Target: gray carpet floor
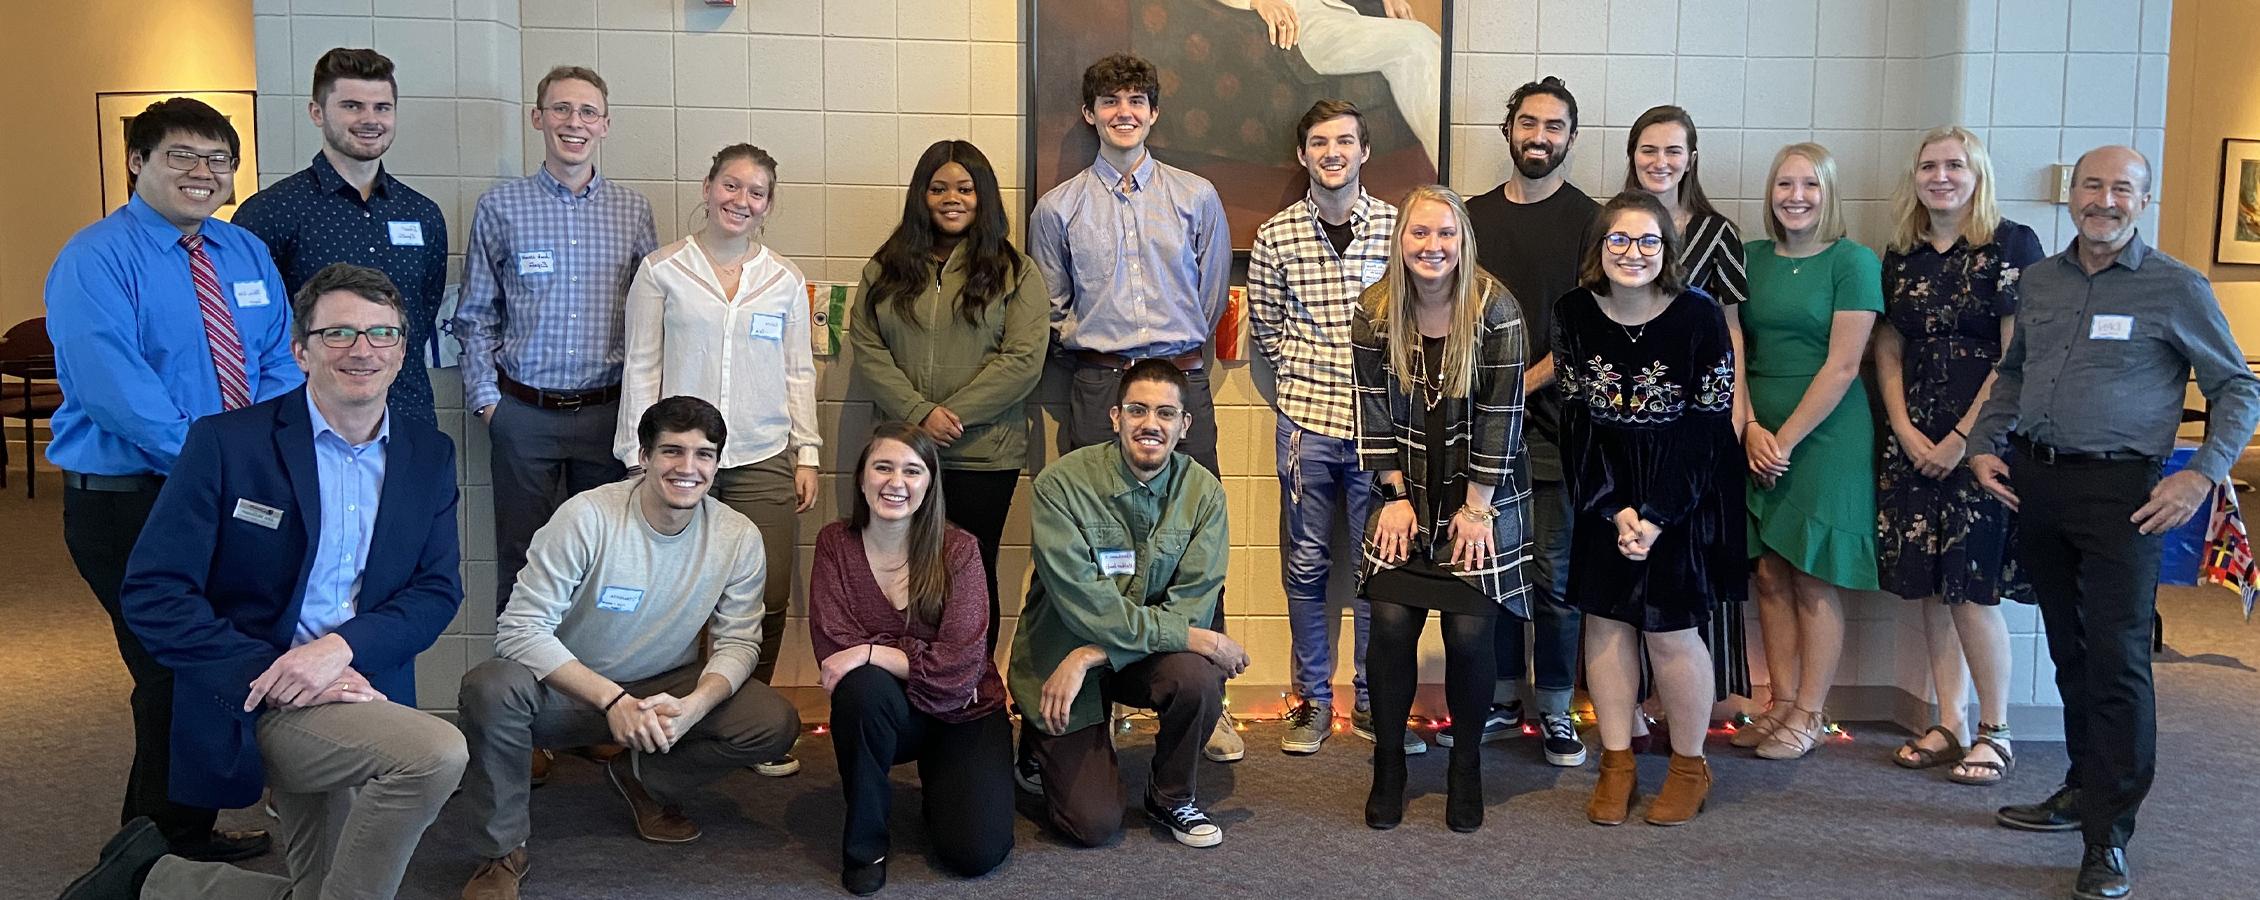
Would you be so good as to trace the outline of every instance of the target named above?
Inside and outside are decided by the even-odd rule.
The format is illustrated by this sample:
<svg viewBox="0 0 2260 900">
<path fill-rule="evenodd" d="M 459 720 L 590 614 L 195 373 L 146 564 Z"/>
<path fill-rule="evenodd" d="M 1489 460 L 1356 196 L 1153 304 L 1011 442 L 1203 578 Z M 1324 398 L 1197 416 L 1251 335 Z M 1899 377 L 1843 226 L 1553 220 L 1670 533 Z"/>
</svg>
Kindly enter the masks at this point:
<svg viewBox="0 0 2260 900">
<path fill-rule="evenodd" d="M 1414 760 L 1411 809 L 1399 830 L 1373 833 L 1361 824 L 1369 745 L 1343 734 L 1313 758 L 1288 758 L 1276 752 L 1279 724 L 1254 723 L 1246 761 L 1203 768 L 1201 792 L 1229 835 L 1218 849 L 1184 849 L 1139 819 L 1112 848 L 1072 850 L 1023 815 L 1013 856 L 995 874 L 970 882 L 944 877 L 925 862 L 921 804 L 908 766 L 900 771 L 890 896 L 1238 896 L 1265 897 L 1570 896 L 1593 897 L 2065 897 L 2081 850 L 2077 835 L 2024 835 L 1993 826 L 1992 808 L 2047 795 L 2065 764 L 2061 744 L 2019 742 L 2020 764 L 2004 786 L 1979 790 L 1892 766 L 1889 751 L 1906 736 L 1890 726 L 1851 724 L 1851 735 L 1798 762 L 1767 762 L 1713 741 L 1716 787 L 1707 812 L 1687 828 L 1593 827 L 1581 815 L 1595 770 L 1549 768 L 1528 738 L 1486 749 L 1488 825 L 1467 836 L 1443 828 L 1443 752 Z M 20 481 L 0 498 L 0 735 L 11 749 L 0 772 L 0 896 L 51 898 L 111 834 L 130 746 L 124 674 L 105 620 L 71 567 L 60 540 L 60 485 L 49 475 L 36 502 L 23 499 Z M 841 805 L 828 739 L 811 735 L 799 747 L 806 770 L 787 780 L 736 773 L 686 810 L 706 829 L 702 841 L 679 847 L 637 841 L 620 802 L 593 763 L 568 757 L 533 800 L 536 829 L 529 898 L 836 896 Z M 2140 897 L 2245 898 L 2260 896 L 2260 755 L 2250 738 L 2260 726 L 2260 625 L 2244 625 L 2231 594 L 2212 588 L 2165 590 L 2169 649 L 2159 662 L 2160 773 L 2131 853 Z M 401 896 L 453 898 L 477 861 L 462 849 L 468 826 L 451 807 L 423 839 Z M 1150 725 L 1123 739 L 1124 766 L 1137 797 L 1151 745 Z M 1643 784 L 1660 783 L 1664 758 L 1642 759 Z M 223 826 L 260 827 L 261 814 L 233 810 Z M 279 854 L 250 865 L 279 872 Z"/>
</svg>

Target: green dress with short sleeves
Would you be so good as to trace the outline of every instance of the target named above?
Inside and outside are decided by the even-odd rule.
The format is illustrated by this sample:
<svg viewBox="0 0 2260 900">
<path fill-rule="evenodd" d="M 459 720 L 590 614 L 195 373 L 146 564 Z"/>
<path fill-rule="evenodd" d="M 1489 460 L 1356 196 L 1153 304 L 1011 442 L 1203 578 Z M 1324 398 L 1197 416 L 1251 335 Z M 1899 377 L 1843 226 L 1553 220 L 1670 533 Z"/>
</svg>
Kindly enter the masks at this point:
<svg viewBox="0 0 2260 900">
<path fill-rule="evenodd" d="M 1799 570 L 1842 588 L 1868 590 L 1877 589 L 1875 429 L 1866 385 L 1856 377 L 1828 417 L 1790 452 L 1790 469 L 1768 489 L 1753 478 L 1748 482 L 1749 551 L 1754 558 L 1768 551 L 1780 555 Z M 1775 241 L 1759 240 L 1747 244 L 1749 296 L 1739 310 L 1746 348 L 1747 392 L 1757 423 L 1776 431 L 1798 406 L 1807 388 L 1826 361 L 1834 312 L 1848 311 L 1884 312 L 1880 263 L 1874 252 L 1848 239 L 1840 239 L 1818 254 L 1798 260 L 1777 255 Z"/>
</svg>

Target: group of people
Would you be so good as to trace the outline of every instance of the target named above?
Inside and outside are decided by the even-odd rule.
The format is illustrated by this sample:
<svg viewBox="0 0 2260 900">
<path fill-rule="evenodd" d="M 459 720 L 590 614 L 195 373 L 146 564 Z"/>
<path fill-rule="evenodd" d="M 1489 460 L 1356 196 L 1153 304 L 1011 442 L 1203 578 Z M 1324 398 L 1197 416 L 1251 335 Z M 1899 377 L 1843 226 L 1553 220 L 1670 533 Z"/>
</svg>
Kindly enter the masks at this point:
<svg viewBox="0 0 2260 900">
<path fill-rule="evenodd" d="M 1884 258 L 1846 238 L 1835 161 L 1816 143 L 1782 147 L 1767 177 L 1764 239 L 1745 242 L 1702 192 L 1696 122 L 1673 105 L 1648 110 L 1628 132 L 1623 190 L 1598 202 L 1563 177 L 1580 131 L 1575 95 L 1552 77 L 1515 90 L 1501 126 L 1514 171 L 1473 199 L 1425 186 L 1393 204 L 1364 191 L 1365 114 L 1340 99 L 1316 103 L 1295 127 L 1309 191 L 1260 227 L 1246 273 L 1253 337 L 1275 378 L 1276 452 L 1295 685 L 1281 750 L 1319 752 L 1336 719 L 1327 590 L 1338 536 L 1358 548 L 1352 729 L 1375 744 L 1365 821 L 1378 830 L 1402 823 L 1419 634 L 1436 611 L 1445 645 L 1449 828 L 1473 832 L 1484 822 L 1481 745 L 1523 733 L 1526 680 L 1545 759 L 1565 767 L 1588 759 L 1570 705 L 1582 661 L 1601 751 L 1588 819 L 1614 826 L 1632 817 L 1651 709 L 1662 712 L 1671 761 L 1642 818 L 1666 826 L 1696 819 L 1712 786 L 1703 743 L 1715 701 L 1751 693 L 1739 606 L 1754 583 L 1771 702 L 1731 743 L 1790 760 L 1816 748 L 1845 630 L 1841 591 L 1880 588 L 1923 603 L 1941 719 L 1895 759 L 1985 785 L 2011 770 L 2001 597 L 2040 603 L 2063 697 L 2073 766 L 2056 796 L 1998 814 L 2010 828 L 2086 831 L 2080 896 L 2125 894 L 2124 848 L 2153 769 L 2149 629 L 2161 534 L 2199 510 L 2260 419 L 2260 395 L 2202 278 L 2138 238 L 2152 173 L 2139 153 L 2111 146 L 2081 156 L 2072 185 L 2075 238 L 2055 256 L 1998 211 L 1983 145 L 1958 127 L 1927 133 L 1903 177 Z M 458 314 L 465 405 L 491 434 L 497 553 L 495 655 L 463 677 L 454 725 L 417 710 L 412 662 L 456 616 L 462 599 L 454 445 L 437 430 L 421 354 L 432 338 L 449 240 L 436 206 L 382 169 L 396 119 L 392 62 L 342 47 L 317 62 L 308 113 L 325 141 L 310 167 L 246 199 L 232 224 L 211 215 L 233 190 L 239 138 L 223 117 L 192 99 L 154 103 L 128 129 L 134 199 L 62 250 L 46 291 L 65 396 L 49 456 L 66 471 L 65 539 L 133 674 L 136 751 L 118 834 L 65 897 L 392 896 L 421 835 L 459 786 L 480 864 L 462 896 L 515 898 L 530 866 L 528 797 L 557 748 L 616 745 L 603 767 L 646 841 L 694 841 L 685 795 L 741 767 L 790 775 L 799 715 L 771 686 L 796 565 L 797 517 L 816 503 L 820 434 L 803 274 L 760 240 L 778 196 L 779 161 L 745 143 L 715 153 L 696 231 L 662 247 L 643 197 L 600 176 L 593 161 L 610 125 L 605 81 L 585 67 L 554 68 L 535 86 L 543 165 L 481 197 L 470 226 Z M 1082 117 L 1099 135 L 1098 159 L 1041 198 L 1016 249 L 993 166 L 972 143 L 939 140 L 917 161 L 900 222 L 864 269 L 850 336 L 856 377 L 881 414 L 854 467 L 851 512 L 816 535 L 807 611 L 845 797 L 841 883 L 861 895 L 885 884 L 892 767 L 916 760 L 936 859 L 966 876 L 994 869 L 1012 850 L 1015 782 L 1068 841 L 1096 847 L 1121 833 L 1126 805 L 1111 708 L 1151 708 L 1159 723 L 1142 810 L 1183 845 L 1220 844 L 1199 789 L 1200 762 L 1245 755 L 1222 698 L 1250 659 L 1224 628 L 1228 504 L 1218 477 L 1209 347 L 1233 266 L 1214 186 L 1146 151 L 1163 94 L 1153 65 L 1117 54 L 1083 73 Z M 1059 456 L 1031 484 L 1034 572 L 1000 673 L 997 548 L 1031 437 L 1023 407 L 1050 357 L 1073 369 Z M 265 833 L 214 831 L 214 810 L 256 804 L 264 790 L 286 836 L 287 878 L 226 865 L 269 849 Z M 2210 402 L 2210 434 L 2191 466 L 2161 478 L 2190 370 Z M 1885 409 L 1880 455 L 1865 368 Z"/>
</svg>

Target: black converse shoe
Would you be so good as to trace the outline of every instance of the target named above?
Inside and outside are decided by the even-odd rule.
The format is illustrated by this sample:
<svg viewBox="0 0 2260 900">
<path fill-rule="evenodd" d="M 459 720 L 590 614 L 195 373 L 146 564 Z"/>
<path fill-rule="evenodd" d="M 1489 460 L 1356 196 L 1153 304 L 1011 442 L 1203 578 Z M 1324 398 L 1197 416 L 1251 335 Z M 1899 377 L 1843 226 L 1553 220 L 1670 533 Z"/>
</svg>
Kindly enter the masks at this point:
<svg viewBox="0 0 2260 900">
<path fill-rule="evenodd" d="M 1567 713 L 1542 715 L 1541 720 L 1545 755 L 1548 762 L 1554 766 L 1573 767 L 1582 765 L 1586 760 L 1587 752 L 1578 735 L 1573 717 Z"/>
<path fill-rule="evenodd" d="M 1524 722 L 1523 708 L 1520 699 L 1506 704 L 1491 704 L 1486 715 L 1481 734 L 1480 742 L 1486 744 L 1521 735 Z M 1453 746 L 1454 740 L 1448 727 L 1436 731 L 1435 741 L 1437 745 L 1448 748 Z"/>
<path fill-rule="evenodd" d="M 1180 843 L 1190 847 L 1203 848 L 1217 846 L 1223 839 L 1223 831 L 1194 802 L 1189 800 L 1172 808 L 1165 808 L 1149 795 L 1145 800 L 1145 809 L 1150 818 L 1169 829 L 1173 837 Z"/>
</svg>

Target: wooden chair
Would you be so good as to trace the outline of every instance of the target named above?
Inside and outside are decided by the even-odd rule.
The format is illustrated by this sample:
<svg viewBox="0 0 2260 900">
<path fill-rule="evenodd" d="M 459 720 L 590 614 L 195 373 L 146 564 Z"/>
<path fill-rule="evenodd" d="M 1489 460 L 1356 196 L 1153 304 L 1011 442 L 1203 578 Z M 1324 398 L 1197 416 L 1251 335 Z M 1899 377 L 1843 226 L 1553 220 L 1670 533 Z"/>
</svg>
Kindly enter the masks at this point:
<svg viewBox="0 0 2260 900">
<path fill-rule="evenodd" d="M 36 420 L 50 418 L 59 408 L 64 396 L 56 380 L 55 359 L 43 316 L 20 322 L 0 337 L 0 419 L 15 418 L 23 420 L 24 473 L 28 498 L 36 496 L 34 439 Z M 7 486 L 8 453 L 4 435 L 0 435 L 0 489 Z"/>
</svg>

